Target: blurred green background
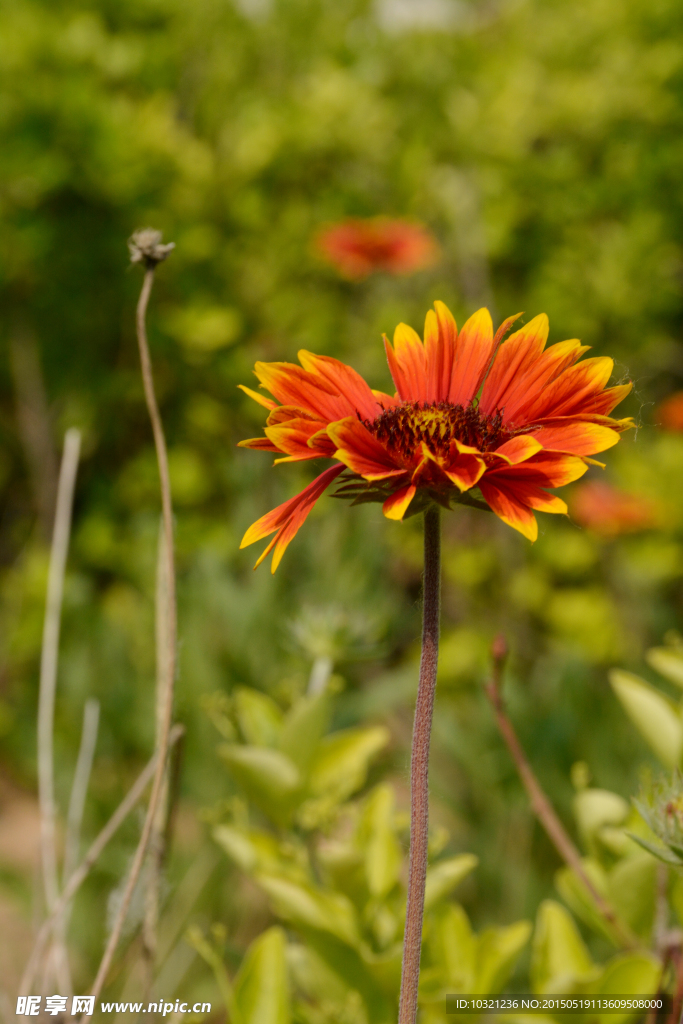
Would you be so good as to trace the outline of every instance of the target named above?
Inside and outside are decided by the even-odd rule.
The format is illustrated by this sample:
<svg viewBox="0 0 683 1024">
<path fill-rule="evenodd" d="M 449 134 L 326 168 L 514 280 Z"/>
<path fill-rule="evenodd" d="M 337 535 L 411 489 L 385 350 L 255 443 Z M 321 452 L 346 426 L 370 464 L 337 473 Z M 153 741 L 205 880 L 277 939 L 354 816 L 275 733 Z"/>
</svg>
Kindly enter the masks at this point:
<svg viewBox="0 0 683 1024">
<path fill-rule="evenodd" d="M 208 711 L 239 687 L 256 688 L 286 710 L 306 689 L 315 659 L 333 658 L 336 684 L 331 728 L 387 725 L 390 739 L 370 768 L 369 782 L 392 781 L 401 812 L 408 806 L 407 763 L 420 629 L 421 523 L 389 524 L 377 505 L 354 508 L 323 498 L 273 577 L 237 546 L 245 527 L 311 479 L 307 466 L 270 467 L 270 456 L 234 447 L 260 431 L 263 415 L 235 386 L 251 383 L 255 359 L 294 359 L 300 346 L 348 361 L 377 388 L 391 387 L 379 336 L 403 319 L 419 329 L 433 299 L 446 301 L 460 323 L 485 303 L 496 321 L 519 310 L 549 313 L 552 342 L 573 336 L 616 360 L 614 380 L 634 379 L 634 392 L 618 411 L 639 423 L 589 476 L 653 500 L 657 527 L 608 537 L 564 518 L 540 515 L 540 538 L 533 547 L 490 515 L 467 509 L 445 516 L 443 647 L 432 762 L 433 818 L 451 855 L 472 851 L 481 861 L 458 895 L 477 928 L 534 917 L 540 900 L 551 895 L 558 858 L 533 818 L 482 692 L 491 638 L 502 629 L 512 650 L 507 686 L 510 710 L 533 764 L 566 822 L 571 822 L 571 765 L 584 760 L 595 785 L 629 797 L 649 756 L 609 688 L 606 669 L 616 664 L 643 672 L 643 651 L 680 626 L 683 564 L 683 435 L 657 427 L 656 405 L 682 386 L 683 251 L 683 8 L 670 0 L 221 0 L 2 0 L 0 7 L 0 433 L 0 923 L 14 938 L 1 958 L 2 986 L 12 995 L 40 904 L 36 879 L 36 698 L 50 519 L 63 431 L 77 425 L 84 435 L 64 610 L 56 737 L 58 797 L 65 809 L 86 698 L 101 702 L 101 725 L 84 831 L 92 837 L 153 749 L 153 599 L 159 506 L 156 464 L 138 369 L 133 312 L 142 275 L 127 263 L 126 239 L 138 226 L 157 226 L 178 248 L 158 272 L 148 320 L 156 381 L 169 444 L 177 528 L 180 642 L 177 718 L 187 726 L 164 898 L 170 908 L 185 878 L 184 925 L 224 925 L 229 971 L 273 918 L 266 898 L 217 850 L 209 830 L 239 789 L 215 752 L 219 739 Z M 323 224 L 379 214 L 426 224 L 441 246 L 437 264 L 405 278 L 378 273 L 360 282 L 345 281 L 316 255 L 312 240 Z M 76 984 L 85 989 L 100 956 L 111 898 L 136 844 L 140 821 L 133 816 L 104 857 L 77 901 L 71 932 Z M 199 957 L 186 967 L 186 989 L 213 991 L 210 971 Z"/>
</svg>

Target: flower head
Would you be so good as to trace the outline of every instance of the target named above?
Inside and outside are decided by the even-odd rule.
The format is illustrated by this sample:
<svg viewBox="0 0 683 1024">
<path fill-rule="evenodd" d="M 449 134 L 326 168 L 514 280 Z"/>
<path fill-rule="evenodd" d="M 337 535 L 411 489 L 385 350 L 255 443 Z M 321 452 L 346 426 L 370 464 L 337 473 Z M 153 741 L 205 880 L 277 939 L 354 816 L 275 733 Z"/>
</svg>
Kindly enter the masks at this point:
<svg viewBox="0 0 683 1024">
<path fill-rule="evenodd" d="M 409 274 L 431 265 L 437 259 L 438 247 L 432 235 L 421 225 L 405 221 L 378 217 L 369 219 L 350 219 L 324 229 L 317 237 L 316 244 L 321 255 L 335 266 L 342 276 L 353 279 L 361 279 L 376 271 L 383 271 L 398 275 Z"/>
<path fill-rule="evenodd" d="M 646 497 L 625 492 L 603 481 L 591 481 L 581 485 L 574 493 L 571 505 L 572 514 L 579 524 L 604 537 L 613 537 L 626 533 L 636 532 L 653 527 L 657 521 L 657 509 L 654 503 Z"/>
<path fill-rule="evenodd" d="M 532 541 L 538 536 L 534 510 L 567 513 L 566 503 L 549 492 L 583 476 L 593 455 L 616 444 L 622 431 L 633 425 L 632 419 L 613 419 L 608 414 L 631 391 L 630 383 L 607 388 L 614 362 L 605 356 L 578 361 L 587 349 L 574 339 L 545 348 L 549 322 L 543 313 L 502 342 L 504 335 L 521 314 L 506 319 L 494 336 L 490 313 L 482 308 L 458 331 L 451 312 L 439 301 L 426 317 L 424 341 L 405 323 L 395 329 L 393 347 L 385 337 L 385 349 L 396 392 L 392 395 L 371 389 L 355 370 L 333 358 L 299 351 L 300 365 L 285 363 L 256 363 L 255 374 L 272 399 L 242 386 L 242 390 L 270 411 L 263 437 L 245 440 L 240 445 L 279 454 L 276 464 L 328 457 L 335 462 L 301 492 L 254 523 L 245 534 L 241 547 L 275 534 L 257 564 L 274 548 L 272 572 L 318 498 L 343 473 L 336 496 L 362 501 L 382 501 L 385 516 L 398 521 L 436 502 L 446 507 L 458 502 L 491 509 L 497 516 Z"/>
</svg>

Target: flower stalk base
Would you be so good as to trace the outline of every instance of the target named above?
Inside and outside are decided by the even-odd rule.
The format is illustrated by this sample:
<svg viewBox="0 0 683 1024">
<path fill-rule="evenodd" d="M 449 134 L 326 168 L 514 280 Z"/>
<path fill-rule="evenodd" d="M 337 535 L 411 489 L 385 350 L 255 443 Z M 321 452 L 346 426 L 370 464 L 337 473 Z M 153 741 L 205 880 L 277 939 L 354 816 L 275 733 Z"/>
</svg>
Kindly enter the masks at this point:
<svg viewBox="0 0 683 1024">
<path fill-rule="evenodd" d="M 416 1018 L 426 877 L 428 854 L 428 777 L 430 740 L 437 672 L 440 622 L 441 561 L 440 556 L 440 509 L 431 505 L 424 514 L 424 570 L 422 651 L 414 723 L 411 760 L 411 818 L 408 889 L 398 1024 L 414 1024 Z"/>
</svg>

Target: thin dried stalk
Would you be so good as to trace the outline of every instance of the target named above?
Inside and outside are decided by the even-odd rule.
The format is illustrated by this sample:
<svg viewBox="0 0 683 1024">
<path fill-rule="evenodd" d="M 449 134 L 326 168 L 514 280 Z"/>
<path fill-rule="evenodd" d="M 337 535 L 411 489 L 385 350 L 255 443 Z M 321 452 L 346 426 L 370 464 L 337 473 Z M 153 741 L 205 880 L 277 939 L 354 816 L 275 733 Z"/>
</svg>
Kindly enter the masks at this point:
<svg viewBox="0 0 683 1024">
<path fill-rule="evenodd" d="M 157 956 L 157 935 L 162 865 L 165 851 L 165 835 L 168 805 L 169 785 L 169 772 L 167 763 L 162 792 L 152 830 L 147 858 L 145 906 L 142 930 L 143 955 L 146 969 L 145 990 L 145 999 L 147 999 L 152 987 Z M 167 574 L 168 562 L 165 546 L 163 524 L 159 534 L 156 587 L 156 747 L 158 748 L 163 730 L 164 718 L 165 682 L 168 671 L 167 661 L 169 649 L 168 630 L 169 614 L 168 603 L 169 595 Z"/>
<path fill-rule="evenodd" d="M 172 716 L 176 655 L 176 605 L 171 492 L 167 450 L 162 423 L 156 399 L 145 323 L 147 307 L 153 283 L 157 257 L 147 255 L 144 260 L 147 267 L 137 308 L 136 325 L 145 397 L 153 431 L 160 478 L 166 574 L 168 592 L 167 655 L 164 662 L 165 676 L 160 704 L 162 722 L 157 750 L 158 756 L 150 799 L 141 835 L 120 905 L 91 992 L 97 1000 L 102 990 L 121 935 L 132 896 L 146 856 L 163 793 Z"/>
<path fill-rule="evenodd" d="M 114 813 L 95 839 L 78 867 L 70 877 L 56 903 L 52 914 L 42 924 L 36 936 L 35 942 L 21 981 L 18 995 L 29 994 L 54 923 L 72 900 L 104 849 L 141 798 L 154 773 L 158 759 L 156 751 Z M 177 724 L 171 731 L 169 738 L 169 747 L 173 747 L 184 733 L 184 728 Z"/>
<path fill-rule="evenodd" d="M 56 819 L 54 789 L 53 731 L 60 629 L 65 570 L 69 544 L 74 490 L 79 459 L 81 435 L 77 429 L 71 429 L 65 434 L 64 450 L 59 476 L 54 528 L 49 566 L 46 607 L 41 654 L 38 715 L 38 775 L 41 830 L 41 856 L 45 901 L 48 914 L 52 914 L 59 894 L 56 843 Z M 71 986 L 65 947 L 59 929 L 55 927 L 55 948 L 54 963 L 57 982 L 64 991 L 70 991 Z"/>
<path fill-rule="evenodd" d="M 438 660 L 440 621 L 441 565 L 440 552 L 440 510 L 432 505 L 424 513 L 424 565 L 422 649 L 417 697 L 415 711 L 411 760 L 411 816 L 408 888 L 399 1009 L 399 1024 L 415 1024 L 416 1019 L 428 850 L 428 814 L 429 792 L 428 784 L 429 752 Z"/>
<path fill-rule="evenodd" d="M 493 707 L 498 727 L 514 761 L 517 771 L 529 797 L 532 809 L 560 856 L 580 880 L 611 932 L 624 948 L 635 948 L 639 942 L 625 924 L 619 919 L 610 905 L 598 891 L 586 872 L 579 852 L 566 831 L 532 769 L 511 722 L 506 713 L 501 691 L 502 674 L 506 655 L 505 641 L 500 636 L 493 644 L 494 667 L 493 678 L 485 687 L 485 692 Z"/>
</svg>

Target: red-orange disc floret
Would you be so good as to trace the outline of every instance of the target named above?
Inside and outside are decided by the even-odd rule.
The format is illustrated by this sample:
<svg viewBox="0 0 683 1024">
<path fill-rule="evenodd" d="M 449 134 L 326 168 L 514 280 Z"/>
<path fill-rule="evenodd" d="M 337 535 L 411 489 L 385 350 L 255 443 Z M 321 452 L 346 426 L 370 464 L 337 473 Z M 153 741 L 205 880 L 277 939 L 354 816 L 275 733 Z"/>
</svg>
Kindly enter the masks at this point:
<svg viewBox="0 0 683 1024">
<path fill-rule="evenodd" d="M 546 347 L 549 321 L 543 313 L 502 341 L 519 314 L 505 320 L 495 335 L 488 310 L 478 310 L 459 331 L 446 305 L 437 301 L 425 321 L 424 341 L 410 326 L 399 324 L 392 345 L 385 339 L 387 358 L 396 389 L 393 395 L 372 390 L 355 370 L 333 358 L 300 351 L 300 365 L 285 363 L 256 363 L 255 374 L 272 399 L 243 387 L 244 391 L 270 411 L 263 437 L 243 441 L 240 445 L 278 454 L 277 463 L 329 458 L 334 463 L 301 492 L 254 523 L 244 535 L 242 547 L 274 533 L 257 564 L 273 549 L 273 572 L 288 545 L 325 489 L 346 469 L 373 500 L 382 500 L 386 517 L 401 520 L 420 490 L 424 502 L 462 500 L 474 487 L 497 516 L 532 541 L 538 534 L 534 511 L 567 513 L 566 503 L 551 491 L 583 476 L 593 455 L 614 445 L 633 420 L 611 418 L 610 413 L 631 389 L 630 382 L 607 388 L 614 361 L 605 357 L 581 359 L 587 349 L 574 339 Z"/>
</svg>

